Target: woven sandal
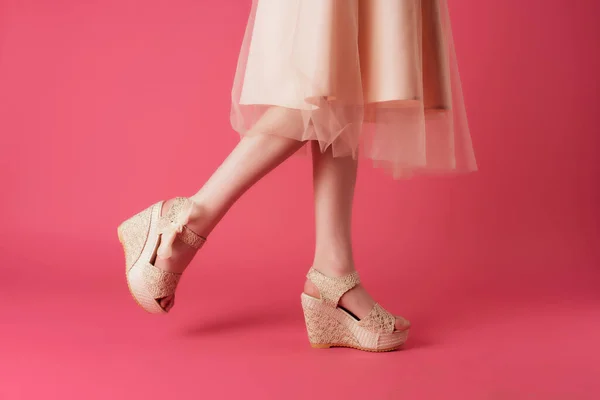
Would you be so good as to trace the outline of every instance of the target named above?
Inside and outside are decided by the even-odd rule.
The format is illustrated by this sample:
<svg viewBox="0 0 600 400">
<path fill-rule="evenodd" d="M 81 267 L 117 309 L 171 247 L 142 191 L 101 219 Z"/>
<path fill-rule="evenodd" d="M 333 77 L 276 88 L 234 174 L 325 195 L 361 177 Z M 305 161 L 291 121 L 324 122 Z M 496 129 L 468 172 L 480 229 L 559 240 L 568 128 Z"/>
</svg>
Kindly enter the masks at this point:
<svg viewBox="0 0 600 400">
<path fill-rule="evenodd" d="M 200 249 L 207 239 L 195 233 L 186 226 L 193 208 L 193 201 L 183 197 L 177 197 L 174 201 L 166 214 L 161 216 L 161 210 L 164 202 L 160 201 L 122 223 L 118 228 L 118 236 L 125 253 L 127 283 L 132 296 L 143 309 L 151 313 L 167 313 L 160 305 L 159 300 L 175 293 L 176 288 L 181 277 L 181 273 L 175 273 L 162 270 L 154 265 L 156 258 L 167 258 L 171 256 L 173 242 L 177 239 L 195 249 Z"/>
<path fill-rule="evenodd" d="M 366 351 L 380 352 L 396 350 L 406 342 L 408 335 L 409 322 L 404 320 L 407 329 L 400 331 L 395 328 L 396 317 L 388 312 L 377 303 L 365 318 L 359 319 L 348 311 L 338 306 L 339 299 L 348 291 L 360 283 L 359 276 L 357 272 L 339 278 L 329 277 L 311 268 L 306 277 L 316 286 L 320 293 L 320 298 L 315 298 L 302 292 L 301 299 L 310 344 L 314 348 L 348 347 Z"/>
</svg>

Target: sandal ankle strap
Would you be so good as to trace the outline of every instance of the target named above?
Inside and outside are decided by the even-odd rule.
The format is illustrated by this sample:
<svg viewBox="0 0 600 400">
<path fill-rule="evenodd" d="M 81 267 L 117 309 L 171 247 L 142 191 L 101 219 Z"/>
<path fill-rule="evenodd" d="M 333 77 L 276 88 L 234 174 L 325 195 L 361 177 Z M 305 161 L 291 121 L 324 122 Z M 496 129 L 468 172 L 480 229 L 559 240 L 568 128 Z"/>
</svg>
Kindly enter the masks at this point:
<svg viewBox="0 0 600 400">
<path fill-rule="evenodd" d="M 348 291 L 360 283 L 359 275 L 357 271 L 342 277 L 330 277 L 325 275 L 313 268 L 310 268 L 306 277 L 316 286 L 320 293 L 321 299 L 325 302 L 335 307 L 337 307 L 340 298 Z"/>
<path fill-rule="evenodd" d="M 166 214 L 160 219 L 159 226 L 159 231 L 162 235 L 161 245 L 158 250 L 158 255 L 164 258 L 169 258 L 171 254 L 171 250 L 173 242 L 177 238 L 191 247 L 197 249 L 201 248 L 206 241 L 206 238 L 199 235 L 187 227 L 188 222 L 193 208 L 193 203 L 190 199 L 183 197 L 177 197 Z"/>
</svg>

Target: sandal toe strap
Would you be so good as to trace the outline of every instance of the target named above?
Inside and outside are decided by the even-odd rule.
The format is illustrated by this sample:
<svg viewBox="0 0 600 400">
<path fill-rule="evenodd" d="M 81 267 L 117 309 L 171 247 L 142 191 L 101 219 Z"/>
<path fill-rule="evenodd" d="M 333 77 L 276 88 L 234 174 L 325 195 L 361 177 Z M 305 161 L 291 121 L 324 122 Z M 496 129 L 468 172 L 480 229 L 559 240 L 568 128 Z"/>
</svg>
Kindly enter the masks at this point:
<svg viewBox="0 0 600 400">
<path fill-rule="evenodd" d="M 358 324 L 368 330 L 377 333 L 390 333 L 394 331 L 395 327 L 396 317 L 390 313 L 377 303 L 376 303 L 371 310 L 368 315 L 360 320 Z"/>
<path fill-rule="evenodd" d="M 177 273 L 165 271 L 149 263 L 148 263 L 143 270 L 143 277 L 147 290 L 154 299 L 160 299 L 174 294 L 182 274 L 181 273 Z"/>
</svg>

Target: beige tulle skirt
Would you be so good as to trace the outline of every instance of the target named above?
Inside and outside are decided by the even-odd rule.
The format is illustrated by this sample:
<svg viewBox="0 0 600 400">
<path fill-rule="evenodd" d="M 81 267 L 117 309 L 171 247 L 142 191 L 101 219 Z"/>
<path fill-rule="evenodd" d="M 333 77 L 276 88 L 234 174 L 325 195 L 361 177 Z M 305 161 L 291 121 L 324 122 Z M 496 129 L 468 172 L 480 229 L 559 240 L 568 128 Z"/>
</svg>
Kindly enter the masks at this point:
<svg viewBox="0 0 600 400">
<path fill-rule="evenodd" d="M 234 129 L 243 135 L 266 132 L 304 141 L 313 140 L 318 142 L 322 151 L 331 148 L 334 156 L 366 156 L 392 173 L 394 177 L 406 177 L 418 173 L 467 172 L 477 169 L 466 116 L 446 0 L 254 0 L 240 55 L 232 92 L 231 122 Z"/>
</svg>

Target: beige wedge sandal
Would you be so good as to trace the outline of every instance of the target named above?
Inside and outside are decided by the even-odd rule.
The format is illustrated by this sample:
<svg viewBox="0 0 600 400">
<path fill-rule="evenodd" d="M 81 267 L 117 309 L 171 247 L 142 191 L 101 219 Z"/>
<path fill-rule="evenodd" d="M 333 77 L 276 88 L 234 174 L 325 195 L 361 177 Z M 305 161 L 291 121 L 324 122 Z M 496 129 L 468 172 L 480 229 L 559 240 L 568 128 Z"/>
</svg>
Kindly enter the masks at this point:
<svg viewBox="0 0 600 400">
<path fill-rule="evenodd" d="M 315 298 L 302 292 L 301 299 L 310 344 L 314 348 L 349 347 L 365 351 L 380 352 L 396 350 L 406 342 L 408 335 L 409 322 L 404 320 L 407 329 L 399 331 L 395 328 L 396 318 L 377 303 L 365 318 L 359 319 L 346 310 L 337 305 L 342 295 L 360 283 L 359 276 L 357 272 L 339 278 L 329 277 L 311 267 L 306 277 L 316 286 L 320 293 L 320 298 Z"/>
<path fill-rule="evenodd" d="M 118 236 L 125 253 L 127 283 L 132 296 L 143 309 L 151 313 L 167 313 L 160 305 L 159 300 L 175 293 L 178 284 L 181 277 L 181 273 L 168 272 L 156 267 L 154 263 L 157 257 L 168 259 L 171 255 L 173 242 L 177 239 L 196 249 L 200 249 L 205 242 L 205 238 L 190 230 L 187 226 L 193 207 L 192 201 L 183 197 L 177 197 L 166 214 L 161 216 L 163 201 L 157 203 L 122 223 L 118 228 Z"/>
</svg>

